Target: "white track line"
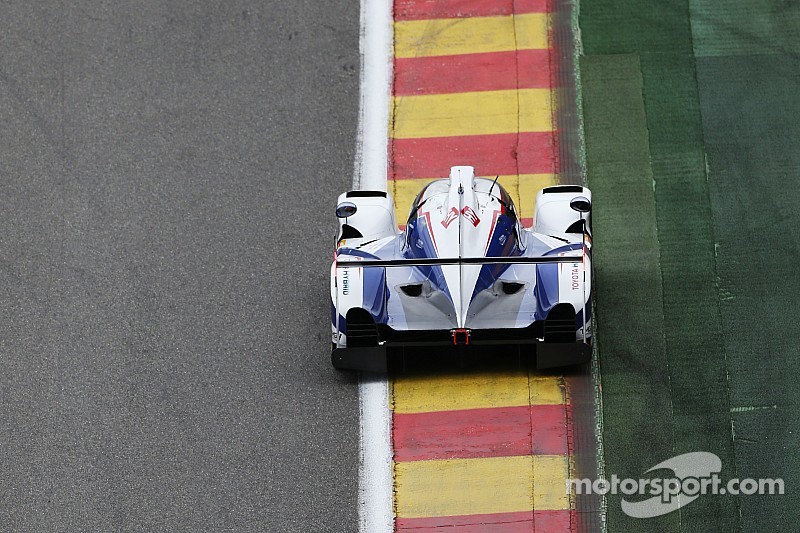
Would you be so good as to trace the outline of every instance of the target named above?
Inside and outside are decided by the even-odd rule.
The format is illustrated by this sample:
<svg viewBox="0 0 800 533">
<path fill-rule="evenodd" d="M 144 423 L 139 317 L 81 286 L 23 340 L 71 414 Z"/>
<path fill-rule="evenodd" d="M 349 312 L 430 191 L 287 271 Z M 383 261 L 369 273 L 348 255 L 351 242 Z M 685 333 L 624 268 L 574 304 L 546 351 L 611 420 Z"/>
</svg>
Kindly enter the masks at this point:
<svg viewBox="0 0 800 533">
<path fill-rule="evenodd" d="M 390 441 L 391 414 L 389 409 L 388 386 L 386 376 L 372 376 L 361 374 L 359 385 L 360 417 L 359 527 L 360 533 L 390 533 L 394 530 L 392 460 Z"/>
<path fill-rule="evenodd" d="M 386 190 L 388 133 L 393 53 L 393 37 L 391 0 L 361 0 L 360 31 L 361 68 L 360 81 L 360 105 L 357 150 L 353 180 L 354 187 L 363 189 Z"/>
<path fill-rule="evenodd" d="M 393 50 L 393 38 L 391 0 L 361 0 L 360 29 L 361 62 L 359 128 L 353 180 L 353 187 L 357 189 L 386 190 L 388 133 Z M 394 529 L 391 436 L 391 413 L 389 409 L 389 395 L 387 377 L 362 374 L 359 379 L 360 437 L 359 502 L 359 529 L 361 533 L 391 533 Z"/>
</svg>

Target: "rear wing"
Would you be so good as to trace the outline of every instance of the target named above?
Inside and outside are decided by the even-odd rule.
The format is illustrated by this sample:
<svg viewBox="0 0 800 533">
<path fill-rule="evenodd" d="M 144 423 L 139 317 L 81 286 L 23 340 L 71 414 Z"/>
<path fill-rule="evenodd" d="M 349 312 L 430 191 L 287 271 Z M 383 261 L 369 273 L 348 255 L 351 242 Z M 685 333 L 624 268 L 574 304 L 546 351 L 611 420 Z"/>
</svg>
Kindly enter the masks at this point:
<svg viewBox="0 0 800 533">
<path fill-rule="evenodd" d="M 418 267 L 452 265 L 459 265 L 528 264 L 532 265 L 543 264 L 554 264 L 585 263 L 586 258 L 590 256 L 589 248 L 584 244 L 583 248 L 561 253 L 564 255 L 530 257 L 516 256 L 494 257 L 423 258 L 380 259 L 364 258 L 357 256 L 348 256 L 354 259 L 334 259 L 334 269 L 373 267 L 382 268 L 405 267 Z M 335 306 L 337 313 L 335 325 L 336 331 L 340 331 L 339 294 L 338 289 L 335 294 Z M 582 312 L 583 320 L 582 335 L 584 342 L 587 338 L 586 317 L 586 311 Z M 584 270 L 584 277 L 581 284 L 582 301 L 585 302 L 587 290 Z M 343 255 L 347 255 L 346 251 Z"/>
<path fill-rule="evenodd" d="M 387 260 L 375 259 L 354 259 L 336 260 L 336 267 L 396 267 L 450 265 L 473 265 L 496 264 L 533 264 L 556 263 L 575 263 L 577 259 L 582 261 L 586 254 L 582 253 L 578 255 L 567 255 L 532 257 L 513 256 L 497 257 L 483 257 L 471 258 L 467 257 L 455 258 L 443 258 L 391 259 Z"/>
</svg>

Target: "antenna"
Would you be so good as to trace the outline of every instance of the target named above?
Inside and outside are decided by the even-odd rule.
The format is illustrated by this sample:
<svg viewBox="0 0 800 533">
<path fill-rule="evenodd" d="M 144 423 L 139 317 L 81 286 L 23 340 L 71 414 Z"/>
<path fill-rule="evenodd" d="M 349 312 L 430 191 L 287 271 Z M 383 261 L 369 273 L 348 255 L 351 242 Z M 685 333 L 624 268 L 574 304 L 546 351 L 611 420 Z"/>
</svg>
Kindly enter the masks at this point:
<svg viewBox="0 0 800 533">
<path fill-rule="evenodd" d="M 499 178 L 499 175 L 497 175 L 491 186 L 488 194 L 491 195 L 492 192 L 494 187 L 497 182 Z"/>
</svg>

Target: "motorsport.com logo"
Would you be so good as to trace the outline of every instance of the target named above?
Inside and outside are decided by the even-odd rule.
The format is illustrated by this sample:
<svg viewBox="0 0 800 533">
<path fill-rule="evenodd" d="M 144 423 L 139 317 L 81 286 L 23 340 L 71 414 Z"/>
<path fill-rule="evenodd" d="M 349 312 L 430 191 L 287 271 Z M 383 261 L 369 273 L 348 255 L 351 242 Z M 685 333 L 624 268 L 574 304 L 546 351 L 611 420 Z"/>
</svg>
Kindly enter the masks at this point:
<svg viewBox="0 0 800 533">
<path fill-rule="evenodd" d="M 566 494 L 622 494 L 633 498 L 622 498 L 621 505 L 623 512 L 629 516 L 637 518 L 649 518 L 664 515 L 687 505 L 702 495 L 726 495 L 747 496 L 755 494 L 784 495 L 784 480 L 780 478 L 742 479 L 734 478 L 724 483 L 719 476 L 722 465 L 720 458 L 715 454 L 707 452 L 692 452 L 677 456 L 662 462 L 649 469 L 645 473 L 661 470 L 671 470 L 674 475 L 667 477 L 655 477 L 634 479 L 630 478 L 619 479 L 614 473 L 610 480 L 604 478 L 594 479 L 566 479 Z M 645 495 L 650 497 L 642 500 Z"/>
</svg>

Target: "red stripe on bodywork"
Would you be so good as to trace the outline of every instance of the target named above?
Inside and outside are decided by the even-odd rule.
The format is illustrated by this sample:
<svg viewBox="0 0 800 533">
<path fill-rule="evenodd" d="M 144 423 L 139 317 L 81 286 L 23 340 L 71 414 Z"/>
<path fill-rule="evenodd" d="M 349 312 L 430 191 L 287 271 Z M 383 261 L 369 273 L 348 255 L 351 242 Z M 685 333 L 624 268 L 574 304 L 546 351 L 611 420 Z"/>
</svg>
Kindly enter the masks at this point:
<svg viewBox="0 0 800 533">
<path fill-rule="evenodd" d="M 432 243 L 438 256 L 438 247 L 436 242 L 429 211 L 428 213 L 426 210 L 425 212 L 420 212 L 420 215 L 425 217 L 427 224 L 427 229 L 432 241 Z M 405 230 L 405 227 L 402 228 Z"/>
<path fill-rule="evenodd" d="M 466 161 L 475 168 L 476 174 L 481 176 L 558 173 L 555 157 L 553 132 L 528 132 L 518 133 L 469 136 L 405 139 L 392 139 L 390 179 L 425 178 L 445 178 L 449 176 L 450 166 L 459 161 Z"/>
<path fill-rule="evenodd" d="M 545 13 L 551 11 L 551 0 L 409 0 L 394 0 L 394 17 L 395 21 L 433 19 L 496 16 L 506 16 L 514 14 L 535 13 Z"/>
<path fill-rule="evenodd" d="M 534 454 L 545 455 L 563 455 L 567 453 L 565 404 L 553 405 L 541 405 L 418 413 L 394 413 L 393 418 L 393 443 L 396 462 L 443 459 L 518 456 Z"/>
<path fill-rule="evenodd" d="M 533 531 L 545 533 L 566 533 L 571 531 L 572 511 L 568 510 L 554 510 L 540 511 L 533 511 L 505 513 L 439 517 L 427 518 L 396 518 L 396 531 L 411 530 L 416 532 L 439 533 L 449 532 L 466 533 L 503 533 L 522 532 L 529 533 Z"/>
<path fill-rule="evenodd" d="M 399 96 L 412 95 L 436 94 L 532 88 L 550 88 L 551 76 L 549 72 L 550 50 L 528 50 L 410 58 L 395 58 L 394 93 Z"/>
</svg>

